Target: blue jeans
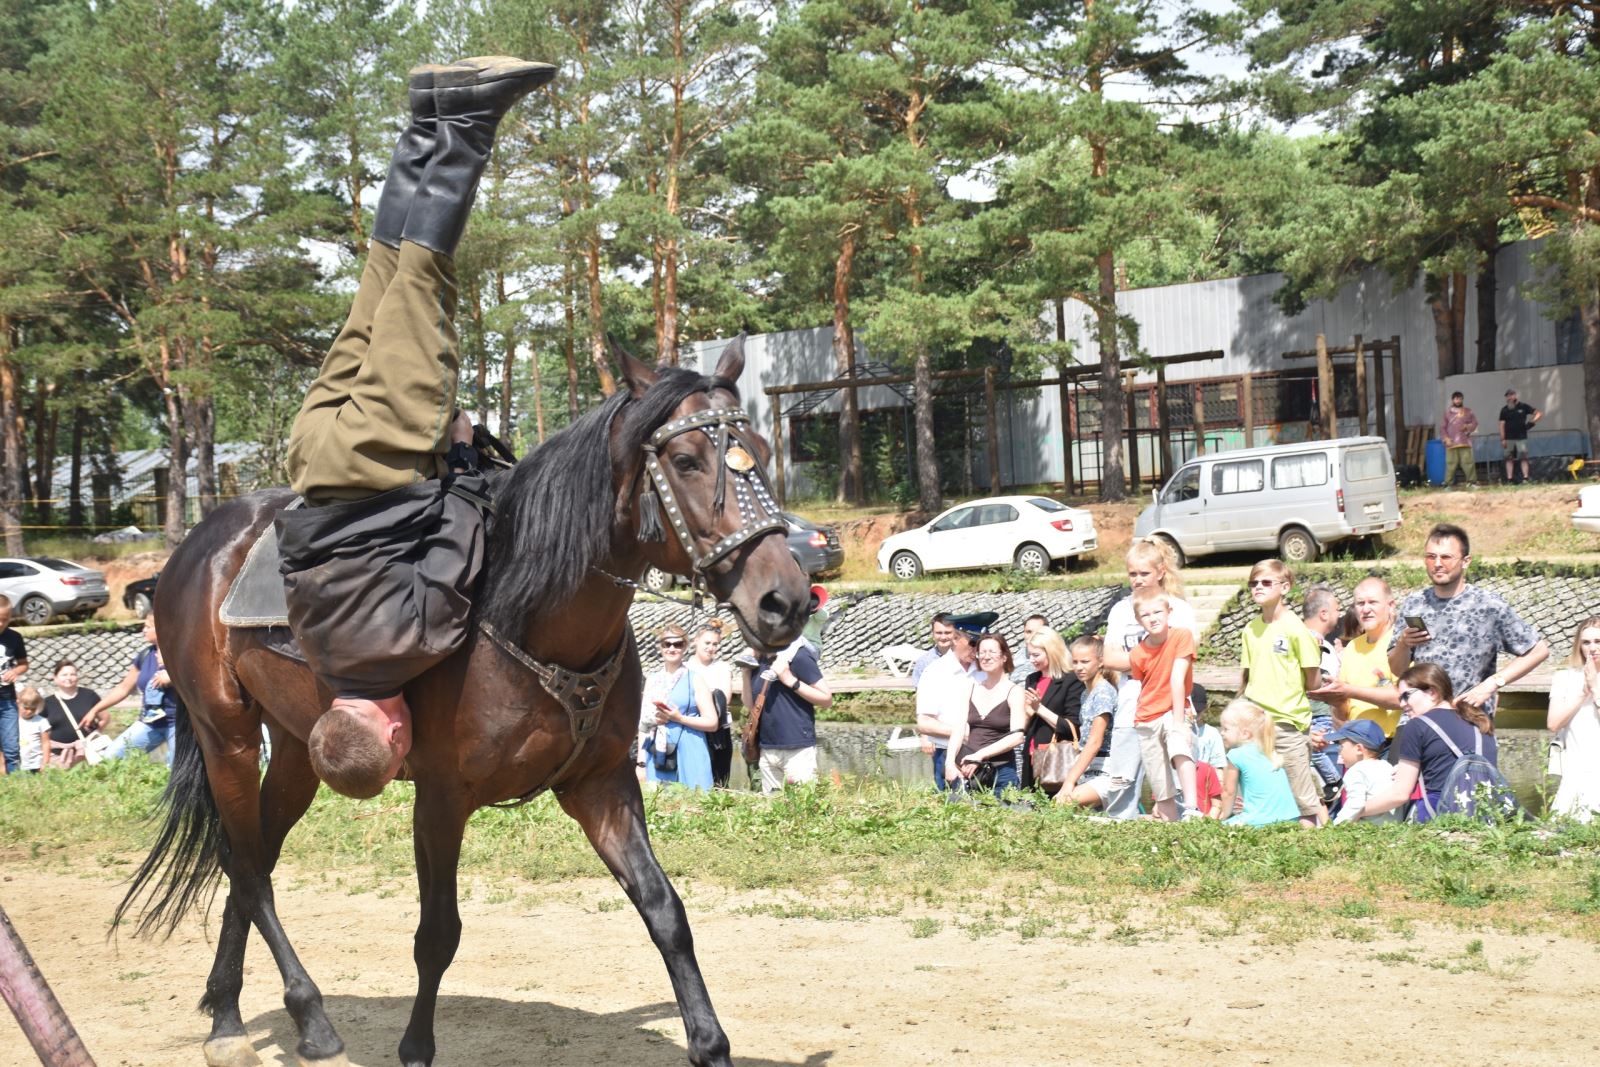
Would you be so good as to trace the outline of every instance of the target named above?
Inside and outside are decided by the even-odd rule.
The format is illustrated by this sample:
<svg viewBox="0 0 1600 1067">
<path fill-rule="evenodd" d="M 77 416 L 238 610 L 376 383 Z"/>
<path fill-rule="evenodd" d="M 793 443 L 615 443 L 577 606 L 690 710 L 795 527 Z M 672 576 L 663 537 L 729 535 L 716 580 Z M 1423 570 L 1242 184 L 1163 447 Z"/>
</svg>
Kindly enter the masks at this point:
<svg viewBox="0 0 1600 1067">
<path fill-rule="evenodd" d="M 932 754 L 932 767 L 936 790 L 943 791 L 949 788 L 944 776 L 944 771 L 947 747 L 936 746 Z"/>
<path fill-rule="evenodd" d="M 112 742 L 105 755 L 106 760 L 123 758 L 129 754 L 128 750 L 133 749 L 148 753 L 165 743 L 167 747 L 165 758 L 166 765 L 171 767 L 173 752 L 172 740 L 174 731 L 173 722 L 169 718 L 160 723 L 153 725 L 142 722 L 135 722 Z"/>
<path fill-rule="evenodd" d="M 1341 781 L 1342 774 L 1335 759 L 1338 750 L 1332 745 L 1318 752 L 1313 750 L 1310 757 L 1312 767 L 1323 781 L 1329 784 Z M 1334 732 L 1334 724 L 1332 716 L 1314 715 L 1311 720 L 1310 730 L 1322 730 L 1326 734 Z"/>
<path fill-rule="evenodd" d="M 0 699 L 0 750 L 3 754 L 6 773 L 14 773 L 20 768 L 19 727 L 18 707 L 14 698 Z"/>
</svg>

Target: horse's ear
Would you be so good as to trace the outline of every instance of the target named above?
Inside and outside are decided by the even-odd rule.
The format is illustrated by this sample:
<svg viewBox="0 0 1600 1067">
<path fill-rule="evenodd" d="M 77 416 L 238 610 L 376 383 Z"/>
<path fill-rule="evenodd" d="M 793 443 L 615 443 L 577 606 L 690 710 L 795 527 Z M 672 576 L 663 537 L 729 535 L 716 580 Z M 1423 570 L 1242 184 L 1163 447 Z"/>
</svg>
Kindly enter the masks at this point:
<svg viewBox="0 0 1600 1067">
<path fill-rule="evenodd" d="M 606 341 L 617 364 L 620 374 L 635 396 L 642 394 L 656 383 L 657 377 L 655 370 L 632 355 L 611 335 L 607 333 Z"/>
<path fill-rule="evenodd" d="M 727 344 L 720 355 L 718 363 L 713 376 L 737 383 L 744 367 L 744 351 L 747 334 L 743 332 Z"/>
</svg>

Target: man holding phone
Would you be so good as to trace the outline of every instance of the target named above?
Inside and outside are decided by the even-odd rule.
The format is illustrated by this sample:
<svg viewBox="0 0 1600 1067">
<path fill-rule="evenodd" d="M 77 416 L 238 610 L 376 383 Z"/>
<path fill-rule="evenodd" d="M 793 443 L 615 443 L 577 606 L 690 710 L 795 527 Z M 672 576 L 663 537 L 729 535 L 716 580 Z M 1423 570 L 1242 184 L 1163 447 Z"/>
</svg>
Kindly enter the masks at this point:
<svg viewBox="0 0 1600 1067">
<path fill-rule="evenodd" d="M 1394 638 L 1389 651 L 1389 667 L 1398 676 L 1414 663 L 1434 662 L 1447 673 L 1457 696 L 1494 716 L 1498 691 L 1528 674 L 1549 656 L 1549 647 L 1535 629 L 1519 617 L 1503 598 L 1465 582 L 1465 572 L 1471 556 L 1467 531 L 1452 524 L 1438 524 L 1431 529 L 1424 544 L 1424 565 L 1432 585 L 1405 598 L 1399 611 L 1405 626 Z M 1515 656 L 1503 669 L 1495 670 L 1501 652 Z"/>
</svg>

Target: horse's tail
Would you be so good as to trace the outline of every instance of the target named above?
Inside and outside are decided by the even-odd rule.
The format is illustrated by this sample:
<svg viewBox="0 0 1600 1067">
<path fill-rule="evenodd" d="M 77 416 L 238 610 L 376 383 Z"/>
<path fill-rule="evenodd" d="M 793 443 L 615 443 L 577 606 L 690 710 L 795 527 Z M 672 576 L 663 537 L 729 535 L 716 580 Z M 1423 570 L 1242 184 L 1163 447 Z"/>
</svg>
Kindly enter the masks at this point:
<svg viewBox="0 0 1600 1067">
<path fill-rule="evenodd" d="M 113 930 L 118 928 L 139 897 L 148 896 L 135 933 L 141 937 L 163 927 L 163 936 L 170 936 L 181 919 L 202 899 L 209 900 L 221 876 L 220 860 L 223 837 L 218 810 L 212 794 L 203 757 L 182 698 L 178 698 L 172 742 L 174 752 L 170 776 L 155 813 L 158 820 L 163 807 L 166 813 L 155 844 L 135 875 L 129 889 L 114 913 Z"/>
</svg>

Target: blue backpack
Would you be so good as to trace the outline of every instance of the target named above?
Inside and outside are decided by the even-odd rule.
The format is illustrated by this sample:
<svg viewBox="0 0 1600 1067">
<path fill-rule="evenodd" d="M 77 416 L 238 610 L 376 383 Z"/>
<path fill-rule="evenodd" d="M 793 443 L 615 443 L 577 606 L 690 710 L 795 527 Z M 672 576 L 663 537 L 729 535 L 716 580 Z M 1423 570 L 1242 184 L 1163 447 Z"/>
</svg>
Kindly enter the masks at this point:
<svg viewBox="0 0 1600 1067">
<path fill-rule="evenodd" d="M 1496 765 L 1483 754 L 1482 733 L 1474 729 L 1474 753 L 1464 753 L 1436 722 L 1425 716 L 1411 721 L 1428 725 L 1456 757 L 1440 789 L 1436 806 L 1428 799 L 1432 789 L 1426 781 L 1422 782 L 1422 797 L 1412 806 L 1412 821 L 1425 822 L 1444 814 L 1458 814 L 1485 819 L 1512 817 L 1520 813 L 1520 806 L 1509 783 Z"/>
</svg>

